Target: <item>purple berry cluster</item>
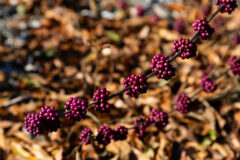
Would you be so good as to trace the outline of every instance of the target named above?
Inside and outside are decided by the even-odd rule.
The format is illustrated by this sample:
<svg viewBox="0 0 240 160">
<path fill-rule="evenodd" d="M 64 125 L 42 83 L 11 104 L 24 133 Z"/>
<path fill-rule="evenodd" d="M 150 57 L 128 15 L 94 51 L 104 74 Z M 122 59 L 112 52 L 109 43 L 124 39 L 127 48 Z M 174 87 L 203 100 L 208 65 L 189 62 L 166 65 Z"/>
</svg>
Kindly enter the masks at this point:
<svg viewBox="0 0 240 160">
<path fill-rule="evenodd" d="M 227 12 L 229 14 L 230 14 L 235 10 L 233 9 L 237 8 L 237 4 L 236 0 L 216 0 L 216 4 L 219 8 L 221 5 L 225 5 L 224 6 L 221 10 L 222 13 Z"/>
<path fill-rule="evenodd" d="M 41 119 L 42 125 L 45 131 L 52 132 L 58 131 L 56 130 L 61 127 L 60 126 L 59 114 L 58 111 L 53 107 L 45 106 L 43 107 L 42 107 L 40 112 L 39 114 Z"/>
<path fill-rule="evenodd" d="M 179 33 L 184 33 L 185 29 L 185 27 L 184 20 L 181 18 L 179 18 L 175 20 L 173 24 L 173 30 L 177 31 Z"/>
<path fill-rule="evenodd" d="M 216 83 L 206 75 L 207 76 L 204 76 L 200 82 L 201 87 L 203 87 L 203 89 L 206 93 L 210 93 L 215 91 L 216 89 Z"/>
<path fill-rule="evenodd" d="M 179 39 L 174 41 L 173 52 L 173 54 L 177 54 L 179 52 L 183 52 L 180 55 L 180 56 L 182 59 L 189 58 L 196 56 L 197 47 L 195 43 L 189 41 L 189 39 L 179 38 Z"/>
<path fill-rule="evenodd" d="M 145 11 L 143 7 L 141 6 L 137 6 L 136 8 L 137 12 L 137 16 L 142 16 L 143 15 Z"/>
<path fill-rule="evenodd" d="M 192 103 L 191 99 L 183 93 L 181 94 L 176 96 L 176 104 L 177 108 L 176 110 L 182 113 L 188 113 L 190 111 Z"/>
<path fill-rule="evenodd" d="M 123 83 L 124 89 L 130 86 L 132 87 L 125 92 L 125 93 L 130 96 L 133 97 L 138 98 L 139 95 L 147 92 L 148 87 L 147 83 L 147 79 L 145 75 L 143 74 L 139 74 L 141 75 L 132 75 L 123 80 Z"/>
<path fill-rule="evenodd" d="M 96 139 L 99 144 L 107 145 L 111 142 L 111 138 L 112 140 L 114 136 L 113 135 L 113 130 L 108 126 L 106 126 L 102 125 L 98 130 L 98 135 L 97 133 Z"/>
<path fill-rule="evenodd" d="M 39 114 L 31 113 L 29 113 L 25 118 L 25 127 L 26 131 L 27 131 L 31 134 L 35 136 L 36 135 L 42 133 L 43 130 L 41 124 L 41 118 Z"/>
<path fill-rule="evenodd" d="M 75 97 L 76 98 L 72 98 L 72 96 L 66 103 L 64 107 L 65 109 L 65 118 L 67 118 L 69 120 L 73 120 L 80 121 L 80 120 L 85 118 L 87 111 L 88 110 L 86 110 L 88 106 L 86 101 L 85 100 L 81 100 Z"/>
<path fill-rule="evenodd" d="M 233 73 L 234 74 L 240 77 L 240 58 L 236 56 L 232 56 L 234 57 L 230 57 L 228 60 L 228 64 L 231 66 L 231 70 Z"/>
<path fill-rule="evenodd" d="M 232 43 L 233 45 L 237 45 L 240 44 L 240 31 L 239 33 L 235 33 L 234 38 L 233 36 Z"/>
<path fill-rule="evenodd" d="M 134 123 L 134 130 L 137 136 L 142 137 L 146 134 L 145 131 L 146 128 L 150 125 L 149 120 L 150 119 L 144 116 L 141 116 L 137 118 Z"/>
<path fill-rule="evenodd" d="M 206 17 L 211 13 L 212 7 L 210 4 L 208 4 L 204 5 L 201 9 L 201 11 L 204 17 Z"/>
<path fill-rule="evenodd" d="M 156 74 L 159 79 L 161 78 L 167 80 L 168 80 L 173 76 L 175 75 L 175 68 L 172 67 L 170 63 L 169 58 L 168 56 L 160 55 L 155 55 L 152 59 L 151 69 L 152 71 L 153 72 L 157 70 L 158 70 Z"/>
<path fill-rule="evenodd" d="M 127 128 L 123 126 L 120 125 L 114 130 L 113 135 L 113 139 L 116 141 L 121 140 L 125 140 L 127 138 L 128 132 L 128 128 Z"/>
<path fill-rule="evenodd" d="M 104 112 L 110 112 L 110 106 L 111 108 L 110 104 L 107 103 L 108 97 L 110 94 L 110 92 L 105 89 L 107 88 L 100 88 L 102 89 L 97 89 L 92 98 L 93 101 L 98 101 L 98 102 L 95 107 L 95 109 L 94 107 L 95 111 Z"/>
<path fill-rule="evenodd" d="M 150 116 L 150 118 L 149 118 L 151 123 L 159 129 L 161 129 L 167 125 L 168 123 L 168 114 L 165 112 L 159 111 L 161 110 L 152 109 Z"/>
<path fill-rule="evenodd" d="M 120 8 L 123 9 L 125 9 L 127 6 L 127 2 L 126 4 L 125 0 L 120 0 L 119 5 L 120 3 Z"/>
<path fill-rule="evenodd" d="M 224 24 L 226 20 L 224 17 L 218 16 L 220 17 L 215 18 L 213 21 L 212 26 L 214 29 L 214 30 L 218 31 L 219 28 L 223 25 L 224 25 Z"/>
<path fill-rule="evenodd" d="M 91 137 L 93 133 L 92 133 L 91 129 L 87 128 L 84 128 L 82 132 L 81 131 L 80 140 L 81 141 L 85 144 L 90 144 L 91 142 Z"/>
<path fill-rule="evenodd" d="M 41 133 L 45 131 L 49 132 L 53 132 L 57 131 L 58 128 L 60 128 L 60 124 L 59 115 L 58 111 L 53 107 L 45 106 L 40 108 L 42 109 L 41 110 L 39 114 L 32 113 L 27 114 L 27 115 L 25 118 L 25 129 L 31 134 L 35 136 L 36 135 Z"/>
<path fill-rule="evenodd" d="M 152 15 L 150 20 L 151 20 L 152 23 L 155 24 L 157 23 L 159 19 L 157 15 Z"/>
<path fill-rule="evenodd" d="M 95 139 L 99 144 L 108 145 L 111 141 L 112 140 L 116 141 L 121 140 L 125 140 L 127 138 L 128 132 L 128 128 L 125 127 L 120 125 L 114 130 L 112 130 L 109 126 L 105 126 L 103 125 L 98 129 L 98 133 Z M 91 135 L 93 134 L 91 130 L 88 128 L 84 128 L 82 132 L 81 131 L 80 140 L 81 141 L 85 144 L 90 144 L 94 137 Z"/>
<path fill-rule="evenodd" d="M 201 18 L 201 19 L 194 20 L 196 21 L 192 24 L 192 28 L 193 27 L 195 31 L 199 31 L 198 38 L 203 40 L 210 39 L 214 31 L 215 30 L 211 27 L 210 26 L 205 18 Z"/>
</svg>

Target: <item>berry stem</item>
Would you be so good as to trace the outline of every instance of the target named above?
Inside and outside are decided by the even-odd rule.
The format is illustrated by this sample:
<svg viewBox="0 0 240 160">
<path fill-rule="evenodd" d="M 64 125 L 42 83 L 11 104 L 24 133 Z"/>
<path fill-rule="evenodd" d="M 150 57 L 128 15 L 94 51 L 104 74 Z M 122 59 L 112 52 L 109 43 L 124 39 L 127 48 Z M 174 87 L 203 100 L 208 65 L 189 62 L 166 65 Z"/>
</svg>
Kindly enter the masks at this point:
<svg viewBox="0 0 240 160">
<path fill-rule="evenodd" d="M 148 79 L 156 74 L 159 70 L 158 68 L 157 70 L 156 70 L 153 72 L 152 72 L 146 76 L 147 78 Z"/>
<path fill-rule="evenodd" d="M 120 90 L 120 91 L 109 96 L 108 99 L 110 99 L 125 92 L 126 91 L 132 87 L 130 86 L 122 90 Z"/>
<path fill-rule="evenodd" d="M 231 70 L 231 67 L 227 68 L 229 69 L 226 69 L 223 73 L 218 76 L 214 78 L 214 81 L 218 80 L 220 78 L 226 74 L 227 74 L 227 72 Z"/>
<path fill-rule="evenodd" d="M 198 89 L 190 98 L 192 101 L 195 100 L 196 96 L 201 93 L 202 90 L 203 92 L 203 88 L 202 87 Z M 220 75 L 213 79 L 213 81 L 216 81 L 222 77 L 226 74 L 228 73 L 228 71 L 232 68 L 229 68 L 227 69 L 222 73 Z M 169 114 L 173 112 L 178 108 L 176 107 L 173 108 L 173 109 L 166 113 L 168 113 Z"/>
<path fill-rule="evenodd" d="M 201 93 L 202 90 L 203 92 L 203 88 L 200 88 L 190 97 L 192 100 L 196 98 L 197 95 Z"/>
<path fill-rule="evenodd" d="M 100 120 L 92 113 L 88 111 L 87 111 L 86 115 L 90 117 L 92 119 L 100 126 L 101 124 Z"/>
<path fill-rule="evenodd" d="M 127 128 L 129 130 L 135 129 L 136 127 L 134 125 L 133 127 Z"/>
<path fill-rule="evenodd" d="M 98 103 L 98 101 L 94 101 L 94 102 L 88 104 L 88 106 L 90 106 Z"/>
<path fill-rule="evenodd" d="M 218 8 L 208 19 L 207 18 L 208 23 L 219 13 L 224 6 L 224 4 L 223 4 L 219 7 Z"/>
</svg>

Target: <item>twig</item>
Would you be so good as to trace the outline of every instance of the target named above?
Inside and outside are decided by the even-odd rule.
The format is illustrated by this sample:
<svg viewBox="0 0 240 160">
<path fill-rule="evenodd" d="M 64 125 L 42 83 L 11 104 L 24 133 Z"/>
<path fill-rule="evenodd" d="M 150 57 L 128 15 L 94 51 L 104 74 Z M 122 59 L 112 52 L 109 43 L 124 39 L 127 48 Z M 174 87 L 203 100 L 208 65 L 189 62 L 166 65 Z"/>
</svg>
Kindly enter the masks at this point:
<svg viewBox="0 0 240 160">
<path fill-rule="evenodd" d="M 202 90 L 203 92 L 203 88 L 202 87 L 198 89 L 190 98 L 192 101 L 196 98 L 197 95 L 201 93 Z M 228 71 L 232 68 L 229 68 L 227 69 L 221 74 L 212 80 L 215 81 L 216 81 L 222 77 L 226 74 L 228 73 Z M 178 108 L 176 107 L 173 108 L 173 109 L 166 113 L 168 113 L 169 114 L 173 112 Z"/>
<path fill-rule="evenodd" d="M 100 125 L 101 125 L 101 122 L 100 121 L 95 115 L 88 111 L 86 115 L 90 117 L 91 118 Z"/>
<path fill-rule="evenodd" d="M 16 97 L 10 100 L 3 104 L 3 106 L 5 109 L 10 106 L 17 103 L 22 101 L 31 97 L 30 95 L 22 95 L 17 97 Z"/>
</svg>

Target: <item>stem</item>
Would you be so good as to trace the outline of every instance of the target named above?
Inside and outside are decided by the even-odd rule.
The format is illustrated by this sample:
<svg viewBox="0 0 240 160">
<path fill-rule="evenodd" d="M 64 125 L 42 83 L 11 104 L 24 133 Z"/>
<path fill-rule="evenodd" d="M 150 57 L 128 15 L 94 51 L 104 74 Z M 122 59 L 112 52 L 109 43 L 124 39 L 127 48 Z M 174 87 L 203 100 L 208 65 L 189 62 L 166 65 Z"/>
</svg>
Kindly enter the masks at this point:
<svg viewBox="0 0 240 160">
<path fill-rule="evenodd" d="M 167 114 L 171 114 L 173 112 L 178 108 L 176 107 L 173 108 L 173 109 L 167 112 Z"/>
<path fill-rule="evenodd" d="M 230 68 L 226 69 L 223 73 L 216 77 L 215 77 L 213 81 L 215 81 L 222 77 L 223 76 L 229 71 L 231 70 L 231 66 Z"/>
<path fill-rule="evenodd" d="M 137 127 L 129 127 L 131 128 L 126 128 L 129 130 L 135 129 Z"/>
<path fill-rule="evenodd" d="M 222 4 L 211 16 L 207 19 L 208 23 L 218 14 L 216 13 L 219 13 L 224 6 L 224 4 Z"/>
<path fill-rule="evenodd" d="M 193 101 L 197 95 L 201 93 L 202 90 L 203 92 L 203 88 L 200 88 L 189 98 Z M 222 77 L 226 74 L 228 73 L 228 71 L 232 68 L 229 68 L 227 69 L 222 73 L 220 75 L 213 79 L 213 81 L 216 81 Z M 173 112 L 178 108 L 176 107 L 173 108 L 173 109 L 166 113 L 168 113 L 169 114 Z"/>
<path fill-rule="evenodd" d="M 156 74 L 159 70 L 158 68 L 157 70 L 154 70 L 156 71 L 149 73 L 151 74 L 146 75 L 147 79 L 148 79 Z"/>
<path fill-rule="evenodd" d="M 132 87 L 130 86 L 128 86 L 128 87 L 122 90 L 121 90 L 118 92 L 109 96 L 108 99 L 110 99 L 125 92 L 126 91 Z"/>
<path fill-rule="evenodd" d="M 96 123 L 97 122 L 100 127 L 101 123 L 99 119 L 92 113 L 88 111 L 86 115 L 93 119 Z"/>
<path fill-rule="evenodd" d="M 203 88 L 199 88 L 195 93 L 195 94 L 190 97 L 190 99 L 195 99 L 196 96 L 201 93 L 202 90 L 203 92 Z"/>
<path fill-rule="evenodd" d="M 94 102 L 88 104 L 88 106 L 90 106 L 98 103 L 98 101 L 94 101 Z"/>
</svg>

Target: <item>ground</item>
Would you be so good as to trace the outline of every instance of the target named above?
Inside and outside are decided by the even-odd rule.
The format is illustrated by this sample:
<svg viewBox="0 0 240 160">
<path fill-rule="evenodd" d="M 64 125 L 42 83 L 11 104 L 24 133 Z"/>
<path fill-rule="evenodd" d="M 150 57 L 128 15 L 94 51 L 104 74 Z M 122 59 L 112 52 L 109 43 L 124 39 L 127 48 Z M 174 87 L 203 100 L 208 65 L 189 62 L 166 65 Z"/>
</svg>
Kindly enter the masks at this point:
<svg viewBox="0 0 240 160">
<path fill-rule="evenodd" d="M 146 8 L 145 14 L 139 17 L 134 14 L 134 4 L 128 4 L 127 9 L 120 9 L 118 0 L 104 0 L 96 4 L 94 0 L 86 1 L 48 0 L 36 1 L 25 0 L 21 1 L 0 1 L 0 155 L 0 159 L 13 160 L 42 160 L 81 159 L 151 159 L 179 159 L 183 160 L 198 159 L 240 159 L 240 139 L 239 135 L 240 123 L 240 92 L 239 79 L 230 72 L 217 81 L 217 90 L 209 94 L 201 92 L 194 101 L 194 105 L 190 113 L 184 115 L 176 111 L 170 114 L 169 123 L 163 130 L 159 131 L 152 127 L 148 128 L 149 135 L 140 140 L 131 129 L 126 141 L 113 142 L 104 148 L 98 145 L 80 145 L 79 136 L 84 127 L 90 127 L 95 133 L 100 124 L 108 125 L 113 128 L 120 124 L 131 128 L 135 119 L 141 115 L 149 116 L 152 107 L 167 112 L 173 108 L 175 94 L 183 92 L 190 96 L 198 90 L 200 80 L 204 74 L 209 74 L 214 77 L 219 75 L 228 67 L 227 60 L 231 55 L 240 55 L 239 33 L 240 20 L 239 20 L 240 10 L 239 6 L 232 14 L 218 14 L 210 24 L 215 30 L 213 37 L 209 40 L 203 41 L 197 40 L 198 49 L 196 57 L 186 60 L 178 58 L 172 63 L 176 69 L 176 76 L 168 81 L 160 80 L 155 77 L 149 78 L 149 89 L 147 93 L 140 95 L 137 99 L 124 95 L 113 98 L 108 102 L 113 105 L 110 113 L 99 113 L 91 109 L 87 118 L 78 122 L 74 122 L 61 118 L 61 128 L 56 132 L 33 137 L 24 130 L 24 118 L 27 113 L 38 113 L 41 107 L 47 105 L 63 111 L 65 102 L 71 97 L 78 97 L 90 101 L 95 89 L 106 87 L 112 94 L 123 88 L 122 83 L 123 79 L 132 74 L 150 73 L 151 58 L 157 54 L 172 55 L 172 42 L 182 36 L 188 38 L 195 33 L 191 26 L 195 19 L 203 17 L 202 8 L 209 2 L 205 0 L 199 1 L 190 0 L 179 3 L 160 4 L 158 9 Z M 177 19 L 184 19 L 184 30 L 180 34 L 175 28 L 174 23 Z M 153 22 L 152 15 L 157 15 L 158 19 Z M 217 7 L 213 4 L 212 13 Z"/>
</svg>

